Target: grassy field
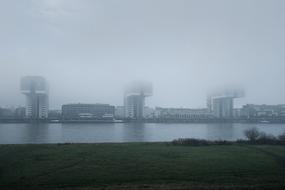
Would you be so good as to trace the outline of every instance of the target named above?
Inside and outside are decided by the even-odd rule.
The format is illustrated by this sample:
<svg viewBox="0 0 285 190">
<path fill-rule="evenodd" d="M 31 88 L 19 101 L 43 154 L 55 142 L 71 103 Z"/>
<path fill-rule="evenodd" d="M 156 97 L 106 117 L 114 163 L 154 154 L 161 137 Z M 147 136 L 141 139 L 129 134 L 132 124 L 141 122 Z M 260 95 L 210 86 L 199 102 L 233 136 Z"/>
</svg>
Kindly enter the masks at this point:
<svg viewBox="0 0 285 190">
<path fill-rule="evenodd" d="M 126 143 L 122 144 L 81 144 L 37 145 L 0 145 L 0 189 L 120 189 L 280 189 L 285 188 L 285 146 L 259 145 L 222 145 L 200 146 L 176 146 L 165 143 Z"/>
</svg>

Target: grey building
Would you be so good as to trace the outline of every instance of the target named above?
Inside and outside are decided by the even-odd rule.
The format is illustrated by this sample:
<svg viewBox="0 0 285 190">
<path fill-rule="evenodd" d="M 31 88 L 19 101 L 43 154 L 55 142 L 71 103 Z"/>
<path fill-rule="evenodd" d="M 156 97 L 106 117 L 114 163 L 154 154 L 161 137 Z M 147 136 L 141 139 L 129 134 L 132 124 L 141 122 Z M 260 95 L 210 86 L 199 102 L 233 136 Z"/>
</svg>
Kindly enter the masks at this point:
<svg viewBox="0 0 285 190">
<path fill-rule="evenodd" d="M 165 108 L 157 107 L 155 110 L 155 115 L 157 119 L 169 121 L 173 120 L 174 121 L 180 121 L 203 120 L 212 119 L 214 118 L 213 114 L 209 112 L 207 108 L 201 109 L 180 108 Z"/>
<path fill-rule="evenodd" d="M 233 107 L 234 109 L 233 98 L 231 97 L 224 97 L 220 98 L 214 98 L 212 101 L 212 106 L 213 104 L 212 110 L 215 116 L 219 118 L 232 118 L 233 116 Z"/>
<path fill-rule="evenodd" d="M 47 119 L 48 117 L 49 104 L 48 93 L 48 85 L 46 81 L 43 77 L 37 76 L 26 76 L 21 79 L 21 91 L 26 97 L 26 108 L 25 115 L 26 113 L 26 118 L 39 120 L 37 119 Z"/>
<path fill-rule="evenodd" d="M 14 109 L 10 108 L 1 108 L 0 106 L 0 119 L 14 119 L 14 114 L 15 116 L 14 112 Z"/>
<path fill-rule="evenodd" d="M 62 106 L 62 119 L 65 120 L 112 120 L 114 119 L 115 107 L 108 104 L 82 104 L 78 103 L 80 104 L 67 104 Z"/>
<path fill-rule="evenodd" d="M 239 98 L 244 96 L 244 91 L 241 89 L 237 89 L 231 88 L 229 89 L 225 89 L 219 90 L 208 95 L 207 102 L 208 109 L 216 118 L 223 119 L 232 119 L 234 116 L 234 100 L 235 98 Z"/>
<path fill-rule="evenodd" d="M 145 117 L 144 116 L 145 98 L 152 95 L 152 87 L 151 83 L 147 82 L 133 82 L 126 88 L 124 98 L 125 117 L 126 119 L 137 120 L 141 120 Z"/>
<path fill-rule="evenodd" d="M 26 115 L 26 108 L 24 107 L 19 107 L 15 109 L 15 119 L 24 119 Z"/>
<path fill-rule="evenodd" d="M 242 118 L 251 119 L 263 119 L 261 118 L 268 119 L 284 119 L 285 117 L 285 105 L 264 105 L 246 104 L 248 105 L 244 105 L 241 110 L 241 116 Z"/>
<path fill-rule="evenodd" d="M 124 112 L 125 114 L 125 110 L 124 106 L 116 106 L 115 109 L 115 118 L 118 119 L 124 119 L 125 115 Z"/>
<path fill-rule="evenodd" d="M 143 112 L 143 117 L 146 119 L 155 119 L 155 109 L 150 107 L 145 106 Z"/>
<path fill-rule="evenodd" d="M 60 120 L 61 118 L 61 110 L 49 110 L 48 118 L 51 120 Z"/>
</svg>

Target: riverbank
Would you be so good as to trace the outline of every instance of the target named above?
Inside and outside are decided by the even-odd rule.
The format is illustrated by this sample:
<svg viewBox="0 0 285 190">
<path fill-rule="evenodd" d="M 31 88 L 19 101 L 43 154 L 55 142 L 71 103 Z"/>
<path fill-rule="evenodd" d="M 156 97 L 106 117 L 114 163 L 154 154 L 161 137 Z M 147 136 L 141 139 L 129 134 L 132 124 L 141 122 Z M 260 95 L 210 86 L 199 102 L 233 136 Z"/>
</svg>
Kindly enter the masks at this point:
<svg viewBox="0 0 285 190">
<path fill-rule="evenodd" d="M 129 120 L 26 120 L 6 119 L 0 119 L 0 124 L 19 123 L 29 124 L 30 123 L 51 123 L 49 124 L 58 123 L 73 123 L 80 124 L 89 123 L 93 124 L 112 123 L 136 123 L 145 124 L 143 123 L 157 124 L 161 123 L 162 124 L 188 124 L 186 123 L 193 124 L 218 124 L 222 123 L 241 124 L 285 124 L 285 120 L 237 120 L 239 119 L 231 120 L 216 119 L 212 120 L 145 120 L 141 121 Z"/>
<path fill-rule="evenodd" d="M 194 146 L 178 146 L 168 143 L 124 143 L 120 144 L 62 144 L 22 145 L 0 145 L 0 189 L 116 189 L 281 189 L 285 187 L 285 146 L 275 145 L 244 145 L 240 144 L 226 145 Z"/>
</svg>

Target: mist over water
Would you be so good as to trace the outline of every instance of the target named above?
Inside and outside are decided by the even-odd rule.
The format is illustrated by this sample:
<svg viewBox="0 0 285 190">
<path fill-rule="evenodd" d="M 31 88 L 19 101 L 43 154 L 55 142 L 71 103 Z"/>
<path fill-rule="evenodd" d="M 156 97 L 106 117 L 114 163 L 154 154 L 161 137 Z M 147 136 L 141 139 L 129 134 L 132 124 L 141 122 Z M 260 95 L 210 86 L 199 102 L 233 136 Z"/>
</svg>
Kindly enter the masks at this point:
<svg viewBox="0 0 285 190">
<path fill-rule="evenodd" d="M 0 189 L 88 189 L 258 189 L 285 189 L 285 73 L 285 0 L 0 0 Z"/>
<path fill-rule="evenodd" d="M 191 0 L 174 1 L 170 0 L 148 0 L 144 1 L 134 0 L 109 1 L 73 0 L 29 0 L 25 1 L 0 1 L 0 21 L 1 25 L 0 34 L 0 105 L 24 105 L 24 96 L 20 94 L 19 85 L 21 76 L 32 75 L 40 75 L 46 78 L 50 87 L 50 109 L 59 109 L 63 103 L 108 103 L 114 105 L 123 105 L 123 94 L 125 85 L 134 80 L 144 80 L 151 81 L 153 85 L 153 96 L 147 99 L 146 105 L 150 106 L 175 107 L 206 107 L 206 98 L 207 92 L 218 87 L 236 85 L 244 87 L 247 95 L 236 102 L 236 107 L 247 103 L 266 104 L 285 104 L 284 65 L 285 48 L 284 1 L 280 0 L 256 0 L 248 1 L 218 0 L 214 1 L 208 0 L 197 1 Z"/>
</svg>

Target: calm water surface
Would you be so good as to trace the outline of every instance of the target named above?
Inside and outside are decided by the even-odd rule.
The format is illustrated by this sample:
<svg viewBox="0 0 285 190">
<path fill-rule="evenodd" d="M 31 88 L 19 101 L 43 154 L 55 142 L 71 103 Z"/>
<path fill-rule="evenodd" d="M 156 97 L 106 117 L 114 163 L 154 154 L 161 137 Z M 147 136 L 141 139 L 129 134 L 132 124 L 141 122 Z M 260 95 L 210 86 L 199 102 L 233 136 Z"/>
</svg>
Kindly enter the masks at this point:
<svg viewBox="0 0 285 190">
<path fill-rule="evenodd" d="M 250 128 L 255 127 L 264 132 L 277 136 L 285 131 L 285 124 L 166 124 L 162 123 L 150 124 L 118 123 L 112 124 L 0 124 L 0 144 L 14 144 L 37 143 L 86 143 L 117 142 L 145 142 L 166 141 L 170 141 L 177 138 L 186 138 L 186 137 L 206 139 L 211 140 L 234 140 L 244 138 L 243 131 Z"/>
</svg>

